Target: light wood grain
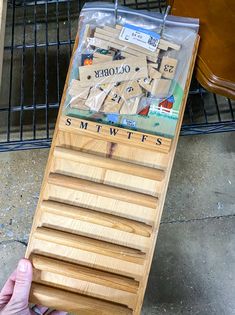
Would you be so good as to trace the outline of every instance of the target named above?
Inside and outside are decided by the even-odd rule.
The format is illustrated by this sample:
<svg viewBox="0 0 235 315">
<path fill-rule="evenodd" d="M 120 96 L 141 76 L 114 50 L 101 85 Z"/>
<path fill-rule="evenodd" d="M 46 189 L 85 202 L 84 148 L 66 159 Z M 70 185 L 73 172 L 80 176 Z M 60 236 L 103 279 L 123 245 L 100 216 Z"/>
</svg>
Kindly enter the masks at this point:
<svg viewBox="0 0 235 315">
<path fill-rule="evenodd" d="M 85 180 L 54 173 L 55 174 L 51 173 L 48 178 L 48 183 L 51 184 L 68 188 L 81 191 L 87 193 L 100 196 L 103 196 L 107 198 L 115 199 L 130 203 L 136 204 L 155 209 L 157 204 L 157 198 L 143 194 L 138 193 L 130 191 L 128 191 L 118 188 L 89 181 Z"/>
<path fill-rule="evenodd" d="M 72 277 L 77 279 L 84 280 L 89 282 L 107 286 L 116 289 L 132 293 L 137 293 L 138 287 L 138 282 L 132 279 L 111 273 L 105 272 L 95 269 L 82 266 L 75 264 L 70 263 L 56 260 L 48 257 L 37 255 L 32 255 L 31 260 L 34 268 L 38 270 L 52 272 L 54 273 Z"/>
<path fill-rule="evenodd" d="M 65 125 L 66 120 L 62 113 L 63 104 L 65 97 L 64 93 L 40 196 L 26 255 L 34 262 L 34 283 L 32 287 L 30 301 L 48 306 L 57 309 L 64 309 L 75 314 L 106 314 L 126 314 L 139 315 L 140 313 L 159 227 L 162 212 L 180 129 L 196 52 L 197 42 L 191 64 L 175 138 L 172 147 L 164 151 L 154 151 L 146 146 L 139 147 L 123 141 L 108 137 L 95 137 L 94 133 L 79 132 Z M 67 90 L 68 80 L 64 88 Z"/>
<path fill-rule="evenodd" d="M 38 284 L 33 283 L 31 289 L 30 299 L 33 303 L 42 305 L 46 305 L 53 308 L 59 309 L 79 315 L 90 315 L 94 314 L 94 308 L 97 315 L 108 315 L 112 314 L 119 315 L 128 315 L 132 314 L 131 310 L 127 308 L 97 299 L 78 294 L 73 293 L 58 289 Z"/>
<path fill-rule="evenodd" d="M 83 208 L 61 203 L 54 201 L 47 200 L 42 202 L 41 207 L 43 211 L 53 214 L 58 215 L 69 218 L 80 220 L 86 222 L 93 223 L 105 227 L 107 227 L 126 232 L 146 237 L 150 237 L 152 229 L 151 226 L 135 221 L 104 213 L 88 209 Z"/>
<path fill-rule="evenodd" d="M 96 155 L 94 160 L 94 155 L 87 153 L 79 151 L 79 152 L 61 147 L 56 147 L 54 151 L 54 156 L 60 158 L 73 161 L 82 163 L 91 166 L 101 167 L 106 169 L 124 173 L 130 174 L 158 181 L 162 181 L 164 177 L 164 171 L 160 169 L 156 169 L 142 166 L 137 164 L 121 161 L 120 160 L 107 158 Z"/>
</svg>

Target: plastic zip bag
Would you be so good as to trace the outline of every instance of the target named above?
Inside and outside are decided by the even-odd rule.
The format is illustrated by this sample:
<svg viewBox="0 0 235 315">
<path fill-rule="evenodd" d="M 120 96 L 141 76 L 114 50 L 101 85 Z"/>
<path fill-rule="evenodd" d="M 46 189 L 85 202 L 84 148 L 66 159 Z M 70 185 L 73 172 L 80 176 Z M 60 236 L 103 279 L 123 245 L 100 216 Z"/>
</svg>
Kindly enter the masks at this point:
<svg viewBox="0 0 235 315">
<path fill-rule="evenodd" d="M 79 37 L 79 44 L 75 53 L 65 105 L 65 114 L 88 119 L 146 132 L 162 134 L 172 137 L 174 128 L 170 128 L 168 133 L 165 125 L 159 132 L 159 117 L 168 115 L 172 120 L 177 120 L 192 51 L 199 25 L 197 19 L 168 16 L 163 33 L 161 35 L 162 23 L 162 15 L 157 13 L 133 10 L 122 6 L 118 7 L 118 16 L 116 21 L 114 10 L 114 5 L 109 3 L 94 2 L 85 4 L 80 14 L 78 31 Z"/>
</svg>

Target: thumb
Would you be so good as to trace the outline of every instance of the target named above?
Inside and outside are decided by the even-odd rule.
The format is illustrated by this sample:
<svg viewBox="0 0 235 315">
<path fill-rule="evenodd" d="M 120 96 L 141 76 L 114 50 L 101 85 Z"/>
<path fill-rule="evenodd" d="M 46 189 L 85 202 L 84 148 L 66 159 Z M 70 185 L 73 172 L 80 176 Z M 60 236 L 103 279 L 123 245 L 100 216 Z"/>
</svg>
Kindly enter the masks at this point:
<svg viewBox="0 0 235 315">
<path fill-rule="evenodd" d="M 14 304 L 18 306 L 19 308 L 23 308 L 28 306 L 29 295 L 32 279 L 32 266 L 29 260 L 23 259 L 21 259 L 18 264 L 17 270 L 16 273 L 16 277 L 15 284 L 11 300 L 10 299 L 10 304 Z"/>
</svg>

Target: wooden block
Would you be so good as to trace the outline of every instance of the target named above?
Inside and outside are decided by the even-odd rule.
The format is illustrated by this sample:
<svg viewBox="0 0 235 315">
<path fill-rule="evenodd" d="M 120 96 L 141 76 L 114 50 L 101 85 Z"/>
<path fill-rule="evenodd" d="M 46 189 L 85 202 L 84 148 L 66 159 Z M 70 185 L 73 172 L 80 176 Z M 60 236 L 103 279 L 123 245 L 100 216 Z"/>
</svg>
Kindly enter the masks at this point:
<svg viewBox="0 0 235 315">
<path fill-rule="evenodd" d="M 156 63 L 148 62 L 148 68 L 151 68 L 158 69 L 158 65 L 159 67 L 158 63 Z"/>
<path fill-rule="evenodd" d="M 97 113 L 100 109 L 107 95 L 106 94 L 106 93 L 97 87 L 92 87 L 94 88 L 91 88 L 89 96 L 86 101 L 85 104 L 90 110 L 97 111 Z"/>
<path fill-rule="evenodd" d="M 138 81 L 139 85 L 147 91 L 150 92 L 152 91 L 152 87 L 151 82 L 152 84 L 152 79 L 151 79 L 147 77 L 146 78 L 140 79 Z"/>
<path fill-rule="evenodd" d="M 99 85 L 99 88 L 103 91 L 108 95 L 111 90 L 115 87 L 116 83 L 106 83 L 108 84 L 103 84 Z"/>
<path fill-rule="evenodd" d="M 119 37 L 120 32 L 121 31 L 117 29 L 109 26 L 104 26 L 103 29 L 110 32 L 112 35 L 112 33 L 118 35 Z"/>
<path fill-rule="evenodd" d="M 120 94 L 124 100 L 128 100 L 134 97 L 140 96 L 142 94 L 142 90 L 140 86 L 137 81 L 128 81 L 123 83 L 122 83 L 116 88 L 118 89 Z"/>
<path fill-rule="evenodd" d="M 101 109 L 102 112 L 109 113 L 119 113 L 120 110 L 124 102 L 124 100 L 121 95 L 119 90 L 116 86 L 114 89 L 112 89 L 105 101 Z"/>
<path fill-rule="evenodd" d="M 70 103 L 70 107 L 72 108 L 76 108 L 82 110 L 89 110 L 89 106 L 88 108 L 85 104 L 86 100 L 82 99 L 81 99 L 78 97 L 73 97 Z"/>
<path fill-rule="evenodd" d="M 113 55 L 112 53 L 108 54 L 103 54 L 98 52 L 94 52 L 93 57 L 94 58 L 103 59 L 101 60 L 108 61 L 112 61 L 113 59 Z"/>
<path fill-rule="evenodd" d="M 78 98 L 83 99 L 87 99 L 90 89 L 89 87 L 85 87 L 85 88 L 81 86 L 80 81 L 78 80 L 73 79 L 70 84 L 69 87 L 69 94 L 72 96 L 76 96 Z"/>
<path fill-rule="evenodd" d="M 129 43 L 125 41 L 120 40 L 116 35 L 112 36 L 113 35 L 108 36 L 107 34 L 104 34 L 103 30 L 101 31 L 99 30 L 95 32 L 94 37 L 95 38 L 102 40 L 104 40 L 111 48 L 112 46 L 112 45 L 116 45 L 116 47 L 113 46 L 113 47 L 121 50 L 127 50 L 134 53 L 138 56 L 146 56 L 147 59 L 151 61 L 156 62 L 158 57 L 159 51 L 160 50 L 156 50 L 156 52 L 152 52 L 137 45 Z"/>
<path fill-rule="evenodd" d="M 151 85 L 152 85 L 151 95 L 152 94 L 159 98 L 163 98 L 168 96 L 170 95 L 168 95 L 171 84 L 172 81 L 168 79 L 156 79 L 158 80 L 153 80 Z"/>
<path fill-rule="evenodd" d="M 122 60 L 112 61 L 99 65 L 92 65 L 88 67 L 79 67 L 79 71 L 80 79 L 83 85 L 88 87 L 97 84 L 126 81 L 140 79 L 138 78 L 143 78 L 147 76 L 147 65 L 146 58 L 138 57 L 134 58 L 126 59 Z"/>
<path fill-rule="evenodd" d="M 162 75 L 161 72 L 160 72 L 157 70 L 153 68 L 150 68 L 149 73 L 149 77 L 152 79 L 160 79 Z"/>
<path fill-rule="evenodd" d="M 181 46 L 177 44 L 171 42 L 164 39 L 160 39 L 159 46 L 166 47 L 168 48 L 163 50 L 167 50 L 169 48 L 179 51 L 177 50 L 180 50 Z"/>
<path fill-rule="evenodd" d="M 121 109 L 120 114 L 124 114 L 131 115 L 137 114 L 138 110 L 138 107 L 140 99 L 139 97 L 135 97 L 137 98 L 133 98 L 129 100 L 124 103 Z"/>
<path fill-rule="evenodd" d="M 169 79 L 173 79 L 175 74 L 176 69 L 178 61 L 177 59 L 172 58 L 165 56 L 162 59 L 161 65 L 160 68 L 160 72 L 161 72 L 163 77 Z"/>
<path fill-rule="evenodd" d="M 122 25 L 116 24 L 115 28 L 119 30 L 120 30 L 124 27 Z"/>
<path fill-rule="evenodd" d="M 104 41 L 97 38 L 88 38 L 88 42 L 90 46 L 94 46 L 100 48 L 109 50 L 108 49 L 110 48 L 107 42 Z"/>
</svg>

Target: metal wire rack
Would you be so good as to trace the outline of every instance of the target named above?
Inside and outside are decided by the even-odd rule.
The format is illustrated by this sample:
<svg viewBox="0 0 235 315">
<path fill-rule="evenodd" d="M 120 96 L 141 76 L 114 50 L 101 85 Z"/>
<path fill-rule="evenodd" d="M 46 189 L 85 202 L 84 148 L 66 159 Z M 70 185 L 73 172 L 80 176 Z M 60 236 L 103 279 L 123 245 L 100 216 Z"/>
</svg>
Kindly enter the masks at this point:
<svg viewBox="0 0 235 315">
<path fill-rule="evenodd" d="M 8 4 L 3 69 L 3 81 L 0 98 L 0 151 L 16 150 L 49 147 L 50 145 L 60 100 L 62 93 L 74 41 L 76 35 L 78 15 L 85 1 L 63 0 L 10 0 Z M 224 97 L 207 92 L 194 80 L 191 86 L 181 133 L 182 135 L 210 133 L 235 130 L 235 102 Z M 166 5 L 166 0 L 123 0 L 119 2 L 136 9 L 142 9 L 162 11 Z"/>
</svg>

